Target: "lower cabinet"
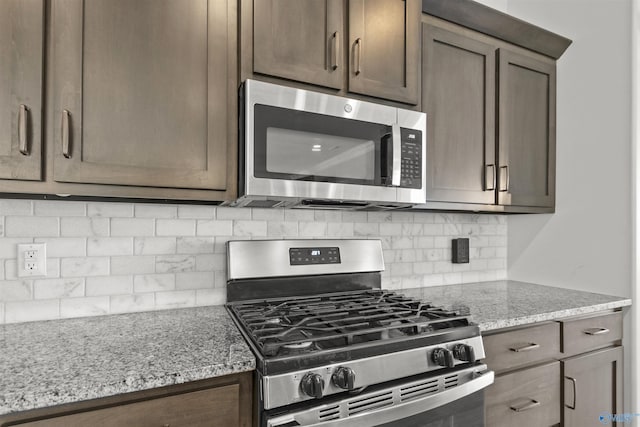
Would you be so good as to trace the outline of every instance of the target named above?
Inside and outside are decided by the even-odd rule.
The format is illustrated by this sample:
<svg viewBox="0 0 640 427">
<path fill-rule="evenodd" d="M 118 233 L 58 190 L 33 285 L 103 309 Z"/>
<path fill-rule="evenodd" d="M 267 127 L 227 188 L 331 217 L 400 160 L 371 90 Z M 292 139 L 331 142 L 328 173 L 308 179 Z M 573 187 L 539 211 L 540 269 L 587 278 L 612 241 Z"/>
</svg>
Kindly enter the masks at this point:
<svg viewBox="0 0 640 427">
<path fill-rule="evenodd" d="M 194 387 L 187 384 L 115 397 L 121 401 L 113 404 L 113 398 L 107 398 L 65 406 L 61 411 L 55 407 L 22 414 L 20 418 L 4 421 L 0 417 L 0 426 L 41 427 L 80 427 L 93 426 L 114 427 L 119 426 L 154 427 L 170 426 L 193 427 L 209 426 L 220 427 L 250 427 L 252 423 L 252 386 L 251 373 L 244 373 L 214 379 L 219 385 L 211 386 L 207 383 L 198 382 L 195 391 L 186 391 L 185 387 Z M 209 386 L 203 389 L 196 389 L 204 386 Z"/>
<path fill-rule="evenodd" d="M 597 425 L 598 420 L 607 425 L 616 425 L 607 416 L 615 414 L 622 414 L 623 388 L 622 377 L 623 367 L 622 363 L 623 353 L 622 345 L 569 358 L 562 361 L 564 386 L 563 406 L 564 426 L 569 427 L 579 427 L 591 425 Z"/>
<path fill-rule="evenodd" d="M 490 427 L 514 426 L 523 427 L 533 426 L 540 427 L 554 426 L 577 427 L 606 424 L 615 425 L 609 416 L 622 413 L 623 391 L 622 377 L 623 373 L 622 320 L 622 311 L 601 313 L 491 332 L 484 337 L 486 355 L 485 362 L 496 374 L 495 383 L 487 388 L 485 395 L 486 425 Z"/>
</svg>

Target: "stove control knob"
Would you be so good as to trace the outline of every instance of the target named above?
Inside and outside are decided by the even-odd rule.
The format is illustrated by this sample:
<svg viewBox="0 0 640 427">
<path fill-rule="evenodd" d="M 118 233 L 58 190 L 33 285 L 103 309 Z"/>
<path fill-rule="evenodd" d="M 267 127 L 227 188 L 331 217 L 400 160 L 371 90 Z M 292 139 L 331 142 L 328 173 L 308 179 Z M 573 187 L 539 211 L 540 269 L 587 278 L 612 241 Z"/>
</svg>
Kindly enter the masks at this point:
<svg viewBox="0 0 640 427">
<path fill-rule="evenodd" d="M 455 358 L 461 361 L 470 362 L 472 363 L 476 361 L 474 347 L 466 344 L 456 344 L 453 348 L 453 354 Z"/>
<path fill-rule="evenodd" d="M 440 366 L 449 368 L 453 367 L 455 363 L 453 353 L 449 350 L 445 348 L 436 348 L 432 353 L 432 358 L 433 362 Z"/>
<path fill-rule="evenodd" d="M 332 376 L 332 383 L 337 387 L 347 390 L 354 390 L 355 375 L 354 371 L 350 368 L 346 367 L 338 367 Z"/>
<path fill-rule="evenodd" d="M 312 397 L 319 398 L 323 398 L 324 380 L 321 375 L 313 373 L 307 373 L 302 379 L 300 385 L 301 391 L 306 395 Z"/>
</svg>

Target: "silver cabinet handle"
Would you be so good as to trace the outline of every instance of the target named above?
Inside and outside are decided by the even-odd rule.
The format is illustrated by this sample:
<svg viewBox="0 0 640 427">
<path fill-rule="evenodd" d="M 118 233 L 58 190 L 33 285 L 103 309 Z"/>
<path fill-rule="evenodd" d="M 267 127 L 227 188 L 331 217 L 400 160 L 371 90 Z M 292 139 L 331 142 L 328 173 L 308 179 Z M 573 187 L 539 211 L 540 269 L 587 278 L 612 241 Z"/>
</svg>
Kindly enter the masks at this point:
<svg viewBox="0 0 640 427">
<path fill-rule="evenodd" d="M 392 145 L 393 149 L 392 160 L 392 179 L 391 186 L 400 186 L 401 182 L 401 169 L 402 163 L 401 150 L 402 150 L 400 126 L 395 122 L 392 126 Z"/>
<path fill-rule="evenodd" d="M 523 352 L 530 351 L 535 349 L 539 349 L 540 345 L 535 343 L 530 343 L 523 346 L 517 347 L 511 347 L 510 350 L 514 352 Z"/>
<path fill-rule="evenodd" d="M 25 104 L 21 104 L 19 108 L 18 121 L 18 131 L 19 149 L 20 153 L 26 156 L 30 155 L 29 154 L 28 133 L 28 109 Z"/>
<path fill-rule="evenodd" d="M 333 33 L 333 45 L 331 61 L 331 67 L 333 70 L 337 70 L 339 66 L 340 48 L 340 39 L 339 32 L 337 31 Z"/>
<path fill-rule="evenodd" d="M 572 382 L 573 396 L 573 405 L 571 405 L 565 404 L 566 407 L 570 409 L 575 410 L 576 408 L 576 379 L 572 377 L 566 376 L 565 377 L 565 378 Z"/>
<path fill-rule="evenodd" d="M 485 165 L 485 191 L 491 191 L 495 190 L 496 172 L 495 164 Z M 489 170 L 491 170 L 491 175 L 489 175 Z M 489 176 L 491 176 L 491 179 L 489 179 Z"/>
<path fill-rule="evenodd" d="M 62 153 L 65 158 L 71 158 L 70 145 L 70 136 L 69 119 L 70 114 L 68 110 L 63 110 L 62 115 L 61 133 L 62 147 Z"/>
<path fill-rule="evenodd" d="M 585 334 L 594 336 L 597 335 L 602 335 L 606 334 L 610 332 L 610 330 L 606 328 L 599 328 L 595 327 L 597 328 L 589 328 L 583 331 Z"/>
<path fill-rule="evenodd" d="M 359 75 L 361 72 L 361 68 L 362 40 L 361 38 L 357 38 L 354 43 L 354 53 L 358 53 L 354 55 L 354 59 L 355 65 L 354 67 L 355 71 L 355 75 Z"/>
<path fill-rule="evenodd" d="M 530 398 L 530 402 L 520 406 L 510 406 L 510 409 L 516 412 L 521 412 L 532 409 L 541 405 L 541 403 L 540 402 Z"/>
<path fill-rule="evenodd" d="M 499 191 L 502 192 L 508 192 L 509 190 L 509 175 L 508 166 L 500 166 L 500 186 Z"/>
</svg>

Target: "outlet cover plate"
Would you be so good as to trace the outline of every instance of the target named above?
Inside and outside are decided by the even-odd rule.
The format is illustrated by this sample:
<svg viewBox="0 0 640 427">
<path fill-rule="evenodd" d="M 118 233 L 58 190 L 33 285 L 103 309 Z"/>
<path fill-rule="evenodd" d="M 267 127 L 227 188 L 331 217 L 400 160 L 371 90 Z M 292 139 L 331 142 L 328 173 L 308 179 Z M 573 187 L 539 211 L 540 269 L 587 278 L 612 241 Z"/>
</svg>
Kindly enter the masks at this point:
<svg viewBox="0 0 640 427">
<path fill-rule="evenodd" d="M 17 277 L 42 277 L 46 276 L 46 243 L 39 243 L 37 244 L 18 244 L 17 257 Z"/>
</svg>

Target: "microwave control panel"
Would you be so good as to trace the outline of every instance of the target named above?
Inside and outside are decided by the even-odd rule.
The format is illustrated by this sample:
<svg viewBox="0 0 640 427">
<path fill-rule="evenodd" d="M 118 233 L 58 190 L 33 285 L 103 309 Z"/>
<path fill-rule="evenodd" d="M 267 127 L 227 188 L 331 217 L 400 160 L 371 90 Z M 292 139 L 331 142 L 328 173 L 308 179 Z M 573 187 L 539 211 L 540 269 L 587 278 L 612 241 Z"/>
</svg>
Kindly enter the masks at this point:
<svg viewBox="0 0 640 427">
<path fill-rule="evenodd" d="M 400 187 L 421 189 L 423 164 L 422 151 L 422 132 L 418 130 L 402 128 L 401 131 L 401 182 Z"/>
</svg>

